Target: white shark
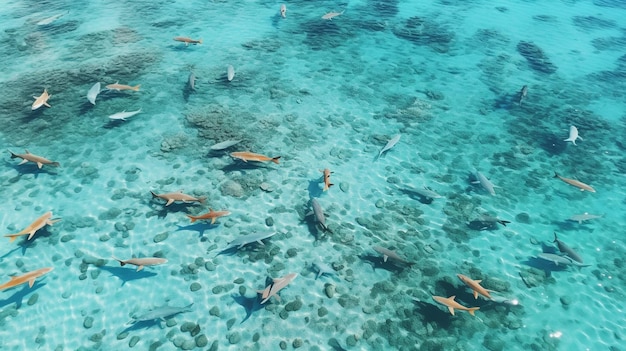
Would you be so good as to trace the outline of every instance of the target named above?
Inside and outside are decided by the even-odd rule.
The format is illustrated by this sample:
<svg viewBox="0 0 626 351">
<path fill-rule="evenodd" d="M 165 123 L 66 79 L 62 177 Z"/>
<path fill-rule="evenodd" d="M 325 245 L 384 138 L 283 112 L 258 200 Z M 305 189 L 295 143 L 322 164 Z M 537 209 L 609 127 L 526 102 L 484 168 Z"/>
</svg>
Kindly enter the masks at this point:
<svg viewBox="0 0 626 351">
<path fill-rule="evenodd" d="M 141 107 L 139 110 L 126 112 L 127 111 L 120 112 L 109 116 L 110 119 L 113 120 L 120 120 L 125 121 L 127 117 L 128 118 L 129 118 L 141 112 L 142 111 Z"/>
<path fill-rule="evenodd" d="M 280 278 L 274 278 L 272 283 L 263 290 L 256 291 L 262 295 L 262 301 L 259 303 L 263 304 L 269 300 L 273 295 L 280 302 L 280 298 L 277 294 L 280 290 L 287 286 L 290 282 L 299 275 L 296 273 L 290 273 Z"/>
<path fill-rule="evenodd" d="M 226 141 L 218 143 L 210 147 L 211 150 L 217 151 L 225 149 L 235 145 L 241 142 L 241 140 L 226 140 Z"/>
<path fill-rule="evenodd" d="M 475 175 L 477 181 L 484 189 L 488 191 L 490 195 L 495 195 L 495 187 L 491 181 L 480 172 L 476 170 Z"/>
<path fill-rule="evenodd" d="M 101 91 L 101 86 L 100 82 L 97 82 L 90 88 L 87 94 L 87 99 L 94 105 L 95 105 L 95 101 L 98 95 Z"/>
<path fill-rule="evenodd" d="M 398 135 L 393 136 L 387 143 L 380 151 L 377 157 L 378 158 L 379 158 L 383 155 L 382 154 L 394 147 L 399 141 L 401 137 L 401 134 L 396 134 Z"/>
<path fill-rule="evenodd" d="M 576 127 L 572 125 L 569 130 L 569 137 L 563 141 L 569 142 L 570 140 L 572 143 L 572 144 L 576 145 L 576 140 L 578 139 L 583 140 L 583 138 L 579 136 L 578 131 Z"/>
<path fill-rule="evenodd" d="M 232 65 L 228 65 L 227 70 L 227 79 L 229 82 L 233 80 L 235 75 L 235 71 L 233 66 Z"/>
</svg>

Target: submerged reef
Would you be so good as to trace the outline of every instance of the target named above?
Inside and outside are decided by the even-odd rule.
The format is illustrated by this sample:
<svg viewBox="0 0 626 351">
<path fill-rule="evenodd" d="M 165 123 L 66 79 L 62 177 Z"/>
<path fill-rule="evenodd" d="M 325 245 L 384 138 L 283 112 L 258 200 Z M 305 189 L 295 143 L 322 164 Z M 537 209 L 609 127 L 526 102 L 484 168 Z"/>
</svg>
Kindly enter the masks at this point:
<svg viewBox="0 0 626 351">
<path fill-rule="evenodd" d="M 549 59 L 540 47 L 533 43 L 532 42 L 520 41 L 517 46 L 518 52 L 527 60 L 530 67 L 534 70 L 539 72 L 551 74 L 557 71 L 557 67 Z"/>
<path fill-rule="evenodd" d="M 454 38 L 454 32 L 447 29 L 441 24 L 431 19 L 415 16 L 406 20 L 403 24 L 397 25 L 392 29 L 393 33 L 400 38 L 406 39 L 415 44 L 428 46 L 436 52 L 444 53 L 448 52 L 451 44 Z"/>
</svg>

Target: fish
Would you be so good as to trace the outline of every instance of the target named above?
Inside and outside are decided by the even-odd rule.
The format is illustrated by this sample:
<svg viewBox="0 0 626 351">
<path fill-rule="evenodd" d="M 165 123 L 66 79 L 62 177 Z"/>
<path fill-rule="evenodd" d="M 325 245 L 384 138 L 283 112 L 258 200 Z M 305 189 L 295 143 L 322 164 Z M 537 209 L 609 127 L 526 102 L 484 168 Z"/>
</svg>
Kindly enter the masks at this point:
<svg viewBox="0 0 626 351">
<path fill-rule="evenodd" d="M 582 264 L 567 256 L 563 256 L 555 254 L 549 253 L 541 253 L 537 255 L 537 259 L 538 258 L 552 262 L 557 266 L 561 265 L 566 266 L 571 265 L 579 267 L 584 267 L 591 266 L 588 264 Z"/>
<path fill-rule="evenodd" d="M 345 10 L 344 10 L 340 12 L 331 12 L 327 13 L 320 18 L 327 20 L 332 20 L 332 18 L 336 17 L 343 14 Z"/>
<path fill-rule="evenodd" d="M 411 191 L 424 198 L 435 199 L 444 197 L 427 187 L 421 188 L 412 188 L 411 186 Z"/>
<path fill-rule="evenodd" d="M 39 96 L 32 96 L 35 100 L 32 105 L 31 109 L 32 111 L 36 110 L 42 106 L 51 107 L 47 102 L 52 95 L 48 95 L 47 89 L 44 89 L 43 93 Z"/>
<path fill-rule="evenodd" d="M 198 197 L 198 198 L 182 193 L 182 191 L 169 193 L 157 194 L 151 191 L 153 198 L 161 198 L 167 201 L 166 206 L 170 205 L 176 201 L 182 201 L 183 203 L 196 202 L 203 203 L 206 201 L 206 197 Z"/>
<path fill-rule="evenodd" d="M 588 191 L 594 193 L 596 192 L 596 190 L 590 186 L 577 180 L 572 179 L 563 177 L 554 172 L 554 177 L 559 179 L 566 183 L 579 188 L 582 191 Z"/>
<path fill-rule="evenodd" d="M 110 90 L 118 90 L 116 91 L 128 90 L 139 91 L 140 87 L 140 85 L 132 86 L 123 84 L 119 84 L 119 82 L 115 82 L 117 83 L 106 85 L 105 87 Z"/>
<path fill-rule="evenodd" d="M 30 289 L 34 284 L 36 279 L 48 273 L 54 269 L 53 267 L 47 267 L 43 268 L 28 272 L 20 276 L 12 276 L 9 281 L 1 285 L 0 286 L 0 290 L 3 290 L 15 287 L 22 284 L 28 282 Z"/>
<path fill-rule="evenodd" d="M 497 223 L 498 223 L 504 226 L 512 222 L 505 220 L 499 219 L 499 218 L 483 214 L 477 219 L 471 221 L 467 224 L 471 229 L 480 230 L 493 229 L 497 229 Z"/>
<path fill-rule="evenodd" d="M 583 138 L 579 136 L 578 131 L 576 127 L 572 125 L 569 130 L 569 137 L 567 138 L 562 141 L 569 142 L 571 141 L 573 145 L 576 145 L 576 140 L 578 139 L 583 140 Z"/>
<path fill-rule="evenodd" d="M 52 215 L 52 212 L 47 212 L 41 216 L 34 221 L 23 230 L 17 233 L 13 234 L 4 235 L 5 237 L 9 237 L 11 242 L 15 241 L 16 238 L 20 236 L 26 235 L 28 234 L 27 240 L 31 239 L 37 231 L 47 225 L 52 225 L 57 222 L 61 220 L 60 218 L 56 219 L 51 219 Z"/>
<path fill-rule="evenodd" d="M 256 233 L 240 236 L 233 241 L 229 242 L 228 247 L 221 251 L 227 251 L 233 248 L 240 249 L 246 245 L 250 244 L 255 242 L 261 245 L 264 245 L 263 240 L 271 237 L 278 233 L 274 232 L 269 234 L 265 233 Z"/>
<path fill-rule="evenodd" d="M 232 81 L 235 75 L 235 71 L 233 66 L 232 65 L 228 65 L 227 68 L 227 79 L 229 82 Z"/>
<path fill-rule="evenodd" d="M 310 202 L 312 209 L 312 210 L 308 212 L 305 216 L 306 217 L 313 215 L 316 223 L 319 224 L 322 229 L 323 232 L 330 231 L 325 222 L 325 215 L 323 210 L 316 198 L 312 198 Z"/>
<path fill-rule="evenodd" d="M 101 86 L 100 82 L 97 82 L 90 88 L 87 94 L 87 99 L 94 105 L 95 105 L 95 101 L 97 97 L 101 90 Z"/>
<path fill-rule="evenodd" d="M 127 264 L 129 264 L 137 266 L 137 271 L 141 271 L 145 266 L 151 266 L 163 264 L 167 262 L 167 259 L 155 257 L 132 258 L 124 260 L 119 259 L 115 257 L 111 257 L 120 263 L 120 266 L 124 266 Z"/>
<path fill-rule="evenodd" d="M 396 134 L 398 135 L 394 135 L 380 151 L 377 157 L 378 158 L 380 158 L 382 155 L 384 153 L 392 148 L 397 144 L 401 137 L 401 134 Z"/>
<path fill-rule="evenodd" d="M 437 302 L 448 307 L 449 312 L 453 315 L 455 315 L 454 309 L 455 310 L 456 309 L 460 310 L 467 311 L 473 316 L 475 316 L 474 311 L 481 309 L 478 307 L 473 307 L 469 308 L 461 305 L 457 302 L 455 300 L 455 296 L 454 295 L 447 298 L 439 296 L 434 296 L 433 294 L 433 299 Z"/>
<path fill-rule="evenodd" d="M 194 72 L 193 71 L 189 73 L 187 84 L 188 88 L 194 91 L 195 91 L 195 85 L 196 77 Z"/>
<path fill-rule="evenodd" d="M 35 23 L 39 26 L 42 26 L 47 25 L 55 21 L 65 15 L 65 13 L 61 13 L 61 14 L 54 15 L 39 21 L 39 22 Z M 69 11 L 68 12 L 69 14 Z"/>
<path fill-rule="evenodd" d="M 323 191 L 326 191 L 334 184 L 330 183 L 330 175 L 332 172 L 327 168 L 323 169 L 325 170 L 320 170 L 323 174 L 324 186 Z"/>
<path fill-rule="evenodd" d="M 473 290 L 473 294 L 475 298 L 476 299 L 477 299 L 479 294 L 489 299 L 493 299 L 492 298 L 490 294 L 490 290 L 486 289 L 480 285 L 480 284 L 482 280 L 473 280 L 470 278 L 462 274 L 457 274 L 457 277 L 463 282 L 470 288 Z"/>
<path fill-rule="evenodd" d="M 24 164 L 30 161 L 36 163 L 40 170 L 44 165 L 48 165 L 56 167 L 60 166 L 60 162 L 51 161 L 43 157 L 32 154 L 27 150 L 25 150 L 25 154 L 18 154 L 11 152 L 13 151 L 7 150 L 11 153 L 11 158 L 21 158 L 22 160 L 18 165 Z"/>
<path fill-rule="evenodd" d="M 475 175 L 477 182 L 491 195 L 496 195 L 495 191 L 495 187 L 491 181 L 480 172 L 476 170 Z"/>
<path fill-rule="evenodd" d="M 413 265 L 414 263 L 408 261 L 397 254 L 396 251 L 387 249 L 380 246 L 375 246 L 373 247 L 372 247 L 375 251 L 383 255 L 383 262 L 387 262 L 389 260 L 409 265 Z"/>
<path fill-rule="evenodd" d="M 177 307 L 165 305 L 151 310 L 137 317 L 133 316 L 133 321 L 129 322 L 132 324 L 139 322 L 144 322 L 156 320 L 164 321 L 165 318 L 173 316 L 182 313 L 189 312 L 194 303 L 188 305 L 183 307 Z"/>
<path fill-rule="evenodd" d="M 241 140 L 228 140 L 215 144 L 214 145 L 210 147 L 210 149 L 216 151 L 225 149 L 235 145 L 241 142 Z"/>
<path fill-rule="evenodd" d="M 190 44 L 202 44 L 202 39 L 195 40 L 188 37 L 176 36 L 178 37 L 174 37 L 173 40 L 181 42 L 184 42 L 187 47 Z"/>
<path fill-rule="evenodd" d="M 217 218 L 224 216 L 227 216 L 231 214 L 229 211 L 215 211 L 211 209 L 208 210 L 211 210 L 207 213 L 198 216 L 188 215 L 186 216 L 191 219 L 191 223 L 193 223 L 197 220 L 202 220 L 209 219 L 211 220 L 211 224 L 214 224 Z"/>
<path fill-rule="evenodd" d="M 299 275 L 296 273 L 290 273 L 280 278 L 274 278 L 272 283 L 263 290 L 257 290 L 258 293 L 262 294 L 262 301 L 259 303 L 263 304 L 267 302 L 273 295 L 280 302 L 280 298 L 277 294 L 280 290 L 287 286 L 290 282 Z"/>
<path fill-rule="evenodd" d="M 280 14 L 282 18 L 286 18 L 286 14 L 287 8 L 285 4 L 281 4 L 280 7 Z"/>
<path fill-rule="evenodd" d="M 262 155 L 254 153 L 248 152 L 234 152 L 230 154 L 230 156 L 237 159 L 240 159 L 245 162 L 250 161 L 263 162 L 267 161 L 271 161 L 277 164 L 279 164 L 279 160 L 282 156 L 273 157 L 269 157 Z"/>
<path fill-rule="evenodd" d="M 576 262 L 583 263 L 583 259 L 572 249 L 563 242 L 558 239 L 556 232 L 554 232 L 554 238 L 553 243 L 556 243 L 558 248 L 561 253 L 563 253 L 570 258 L 576 261 Z"/>
<path fill-rule="evenodd" d="M 333 275 L 335 274 L 335 270 L 333 268 L 326 264 L 322 262 L 320 258 L 318 258 L 312 263 L 312 267 L 317 271 L 316 280 L 321 276 L 324 275 Z"/>
<path fill-rule="evenodd" d="M 119 120 L 126 121 L 126 118 L 129 118 L 143 111 L 142 110 L 141 107 L 139 110 L 126 112 L 125 110 L 121 112 L 116 113 L 109 116 L 110 119 L 115 120 Z"/>
<path fill-rule="evenodd" d="M 572 221 L 576 221 L 580 224 L 582 224 L 583 221 L 594 219 L 598 219 L 603 217 L 603 215 L 598 215 L 590 214 L 587 212 L 581 214 L 574 215 L 568 219 Z"/>
<path fill-rule="evenodd" d="M 521 107 L 524 98 L 527 96 L 528 89 L 527 85 L 524 85 L 521 89 L 519 93 L 519 96 L 518 103 Z"/>
</svg>

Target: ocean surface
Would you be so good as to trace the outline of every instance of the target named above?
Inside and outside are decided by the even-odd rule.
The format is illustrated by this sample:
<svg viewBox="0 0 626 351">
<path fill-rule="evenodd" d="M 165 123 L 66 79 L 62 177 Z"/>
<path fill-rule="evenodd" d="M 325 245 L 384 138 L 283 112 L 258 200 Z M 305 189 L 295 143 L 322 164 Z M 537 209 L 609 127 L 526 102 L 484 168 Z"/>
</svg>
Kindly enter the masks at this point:
<svg viewBox="0 0 626 351">
<path fill-rule="evenodd" d="M 282 18 L 280 1 L 121 1 L 3 0 L 0 6 L 0 144 L 3 156 L 0 165 L 0 285 L 0 336 L 0 350 L 575 350 L 626 350 L 626 243 L 626 2 L 617 0 L 505 1 L 406 0 L 290 1 Z M 141 268 L 114 259 L 162 257 L 168 262 Z M 182 192 L 199 201 L 167 203 L 156 195 Z M 490 298 L 474 293 L 456 274 L 480 281 Z M 449 297 L 472 311 L 456 308 L 453 314 L 432 296 Z M 298 275 L 264 304 L 260 291 L 274 292 L 290 272 Z M 214 221 L 189 219 L 211 210 L 231 213 Z M 228 244 L 244 235 L 269 237 L 241 247 Z M 263 162 L 233 158 L 233 151 L 266 155 Z M 93 105 L 86 96 L 95 83 L 102 85 Z M 105 87 L 116 83 L 139 88 L 118 91 Z M 37 155 L 51 163 L 22 162 Z M 44 275 L 23 275 L 43 268 L 53 268 Z M 330 188 L 324 191 L 324 170 L 328 168 Z M 50 95 L 45 106 L 39 98 L 45 90 Z"/>
</svg>

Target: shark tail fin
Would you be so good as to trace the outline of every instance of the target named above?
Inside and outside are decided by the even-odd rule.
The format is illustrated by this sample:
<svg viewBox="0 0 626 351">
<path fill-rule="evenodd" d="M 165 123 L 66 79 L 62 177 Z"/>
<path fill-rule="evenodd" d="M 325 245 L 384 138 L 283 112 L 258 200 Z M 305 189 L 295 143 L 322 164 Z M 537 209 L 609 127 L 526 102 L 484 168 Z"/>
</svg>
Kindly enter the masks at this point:
<svg viewBox="0 0 626 351">
<path fill-rule="evenodd" d="M 157 198 L 159 196 L 157 194 L 152 191 L 149 192 L 151 193 L 153 198 Z"/>
<path fill-rule="evenodd" d="M 139 91 L 140 89 L 140 84 L 137 85 L 133 87 L 132 88 L 133 91 Z"/>
<path fill-rule="evenodd" d="M 553 232 L 554 236 L 554 240 L 551 242 L 557 242 L 558 240 L 558 238 L 556 232 Z"/>
<path fill-rule="evenodd" d="M 278 157 L 274 157 L 270 160 L 276 164 L 279 164 L 279 159 L 282 157 L 280 156 L 276 156 Z"/>
<path fill-rule="evenodd" d="M 499 223 L 506 227 L 507 224 L 512 222 L 505 220 L 498 220 L 498 224 Z"/>
<path fill-rule="evenodd" d="M 9 151 L 11 155 L 11 159 L 20 157 L 14 153 L 10 150 L 7 151 Z"/>
<path fill-rule="evenodd" d="M 120 259 L 119 259 L 114 256 L 112 256 L 112 260 L 113 259 L 119 262 L 121 266 L 127 265 L 126 264 L 126 263 Z"/>
<path fill-rule="evenodd" d="M 187 215 L 188 219 L 189 217 L 191 221 L 191 223 L 193 223 L 197 220 L 194 216 L 190 215 Z"/>
<path fill-rule="evenodd" d="M 206 201 L 207 197 L 205 196 L 201 197 L 199 197 L 198 200 L 201 204 L 204 204 Z"/>
<path fill-rule="evenodd" d="M 554 172 L 554 178 L 559 178 L 559 176 L 557 172 L 555 170 Z"/>
<path fill-rule="evenodd" d="M 472 314 L 470 315 L 475 316 L 475 312 L 474 314 L 475 311 L 481 309 L 478 307 L 473 307 L 468 309 L 469 314 Z"/>
<path fill-rule="evenodd" d="M 9 237 L 10 241 L 10 242 L 14 242 L 18 236 L 17 234 L 8 234 L 10 235 L 5 235 L 5 237 Z"/>
</svg>

